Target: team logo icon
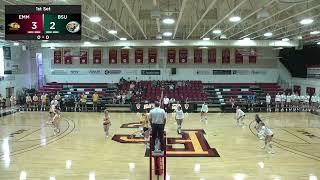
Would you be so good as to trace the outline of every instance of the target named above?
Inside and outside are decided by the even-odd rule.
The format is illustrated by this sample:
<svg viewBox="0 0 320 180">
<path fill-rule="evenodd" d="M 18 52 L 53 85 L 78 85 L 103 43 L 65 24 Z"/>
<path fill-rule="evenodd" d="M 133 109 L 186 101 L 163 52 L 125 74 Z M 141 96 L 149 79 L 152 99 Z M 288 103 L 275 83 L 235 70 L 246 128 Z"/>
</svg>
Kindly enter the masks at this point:
<svg viewBox="0 0 320 180">
<path fill-rule="evenodd" d="M 141 104 L 137 103 L 139 104 L 136 104 L 136 108 L 139 109 L 141 108 Z"/>
<path fill-rule="evenodd" d="M 188 110 L 189 108 L 189 104 L 184 104 L 185 109 Z"/>
<path fill-rule="evenodd" d="M 16 31 L 20 29 L 20 25 L 16 22 L 13 22 L 7 25 L 10 27 L 9 30 L 13 30 Z"/>
<path fill-rule="evenodd" d="M 66 26 L 66 29 L 71 33 L 77 33 L 80 29 L 80 24 L 78 22 L 74 21 L 70 21 Z"/>
</svg>

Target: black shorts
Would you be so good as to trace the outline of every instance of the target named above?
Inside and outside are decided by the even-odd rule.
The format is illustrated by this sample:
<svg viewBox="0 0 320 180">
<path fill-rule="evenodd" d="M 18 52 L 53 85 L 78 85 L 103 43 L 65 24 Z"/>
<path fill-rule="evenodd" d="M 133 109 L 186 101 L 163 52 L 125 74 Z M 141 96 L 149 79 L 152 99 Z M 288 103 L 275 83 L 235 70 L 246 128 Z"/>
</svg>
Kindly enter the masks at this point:
<svg viewBox="0 0 320 180">
<path fill-rule="evenodd" d="M 145 132 L 149 130 L 149 128 L 145 127 L 143 127 L 143 131 Z"/>
</svg>

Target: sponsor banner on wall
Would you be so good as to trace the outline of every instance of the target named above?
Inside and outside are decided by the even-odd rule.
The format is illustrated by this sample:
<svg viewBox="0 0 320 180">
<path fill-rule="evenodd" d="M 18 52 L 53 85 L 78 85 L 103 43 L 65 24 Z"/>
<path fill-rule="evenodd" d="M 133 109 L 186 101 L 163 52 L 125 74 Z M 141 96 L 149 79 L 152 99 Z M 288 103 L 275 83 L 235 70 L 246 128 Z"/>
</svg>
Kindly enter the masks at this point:
<svg viewBox="0 0 320 180">
<path fill-rule="evenodd" d="M 135 64 L 143 64 L 143 58 L 144 52 L 143 54 L 143 49 L 136 49 L 135 52 Z"/>
<path fill-rule="evenodd" d="M 100 49 L 93 49 L 93 64 L 101 64 L 102 62 L 102 50 Z"/>
<path fill-rule="evenodd" d="M 4 66 L 4 74 L 12 74 L 12 69 L 11 54 L 11 48 L 6 46 L 4 46 L 3 49 Z"/>
<path fill-rule="evenodd" d="M 179 52 L 179 63 L 187 63 L 188 54 L 188 50 L 186 49 L 180 49 Z"/>
<path fill-rule="evenodd" d="M 6 75 L 4 78 L 5 81 L 12 81 L 16 79 L 14 75 Z"/>
<path fill-rule="evenodd" d="M 122 71 L 120 70 L 105 70 L 105 74 L 108 75 L 121 74 Z"/>
<path fill-rule="evenodd" d="M 195 70 L 195 74 L 200 75 L 213 75 L 213 74 L 212 70 Z"/>
<path fill-rule="evenodd" d="M 232 73 L 232 71 L 230 70 L 213 70 L 213 75 L 231 75 Z"/>
<path fill-rule="evenodd" d="M 18 73 L 19 71 L 19 65 L 12 65 L 12 73 Z"/>
<path fill-rule="evenodd" d="M 248 70 L 232 70 L 232 74 L 243 75 L 249 75 L 251 72 Z"/>
<path fill-rule="evenodd" d="M 262 75 L 266 75 L 267 73 L 267 71 L 265 70 L 252 70 L 252 74 L 256 75 L 260 75 L 258 74 Z"/>
<path fill-rule="evenodd" d="M 141 70 L 141 75 L 160 75 L 161 73 L 161 71 L 159 70 Z"/>
<path fill-rule="evenodd" d="M 68 73 L 64 70 L 51 70 L 51 74 L 54 75 L 65 75 Z"/>
<path fill-rule="evenodd" d="M 157 49 L 155 48 L 150 48 L 148 51 L 149 64 L 153 64 L 157 63 Z"/>
<path fill-rule="evenodd" d="M 124 70 L 124 74 L 127 75 L 138 75 L 139 73 L 139 71 L 137 70 Z"/>
<path fill-rule="evenodd" d="M 53 61 L 55 61 L 52 63 L 57 64 L 61 64 L 62 62 L 62 50 L 61 49 L 57 49 L 55 50 L 54 51 L 54 57 Z"/>
<path fill-rule="evenodd" d="M 310 78 L 315 78 L 320 79 L 320 67 L 310 67 L 308 68 L 307 69 L 307 77 Z"/>
</svg>

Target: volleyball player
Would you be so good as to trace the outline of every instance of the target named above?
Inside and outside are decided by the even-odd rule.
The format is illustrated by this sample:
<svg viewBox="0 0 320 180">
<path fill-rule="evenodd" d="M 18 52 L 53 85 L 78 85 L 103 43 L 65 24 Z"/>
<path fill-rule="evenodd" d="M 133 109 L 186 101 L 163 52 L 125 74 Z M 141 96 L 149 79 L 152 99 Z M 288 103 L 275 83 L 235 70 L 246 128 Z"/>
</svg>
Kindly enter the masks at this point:
<svg viewBox="0 0 320 180">
<path fill-rule="evenodd" d="M 266 100 L 267 112 L 271 112 L 271 97 L 269 93 L 267 93 L 266 98 Z"/>
<path fill-rule="evenodd" d="M 291 94 L 290 91 L 286 97 L 285 110 L 287 112 L 291 111 Z"/>
<path fill-rule="evenodd" d="M 99 99 L 99 94 L 96 93 L 98 92 L 94 92 L 93 96 L 92 94 L 93 104 L 93 111 L 97 111 L 97 110 L 98 105 L 97 107 Z"/>
<path fill-rule="evenodd" d="M 234 107 L 235 105 L 235 99 L 232 97 L 230 97 L 229 101 L 233 110 Z"/>
<path fill-rule="evenodd" d="M 203 121 L 207 122 L 207 118 L 208 108 L 208 104 L 207 106 L 206 102 L 203 102 L 200 113 L 201 113 L 201 121 Z"/>
<path fill-rule="evenodd" d="M 46 93 L 45 95 L 44 92 L 41 96 L 41 111 L 46 111 L 47 99 Z"/>
<path fill-rule="evenodd" d="M 111 125 L 111 123 L 109 113 L 106 108 L 104 111 L 105 118 L 104 116 L 103 121 L 103 126 L 105 134 L 105 137 L 108 138 L 109 136 L 109 129 Z"/>
<path fill-rule="evenodd" d="M 275 112 L 279 112 L 280 108 L 281 96 L 278 92 L 275 97 Z"/>
<path fill-rule="evenodd" d="M 59 133 L 60 133 L 60 125 L 59 127 L 60 123 L 60 118 L 61 120 L 60 114 L 60 110 L 57 108 L 56 107 L 54 104 L 53 107 L 54 109 L 53 110 L 54 114 L 52 120 L 52 122 L 54 134 L 55 135 Z"/>
<path fill-rule="evenodd" d="M 281 98 L 281 112 L 284 112 L 285 105 L 287 97 L 284 91 L 281 95 L 280 100 Z"/>
<path fill-rule="evenodd" d="M 304 111 L 309 112 L 310 112 L 310 95 L 308 94 L 307 93 L 304 97 Z"/>
<path fill-rule="evenodd" d="M 38 111 L 38 102 L 39 98 L 38 98 L 37 94 L 33 94 L 35 95 L 32 97 L 33 103 L 33 111 Z"/>
<path fill-rule="evenodd" d="M 317 97 L 315 92 L 311 97 L 311 110 L 314 111 L 316 110 L 317 106 Z"/>
<path fill-rule="evenodd" d="M 32 101 L 31 97 L 28 93 L 26 97 L 26 101 L 27 111 L 29 111 L 30 110 L 31 112 L 31 107 Z"/>
<path fill-rule="evenodd" d="M 87 110 L 87 95 L 84 93 L 80 95 L 80 99 L 81 111 L 84 111 L 84 109 Z"/>
<path fill-rule="evenodd" d="M 259 138 L 260 139 L 264 139 L 265 137 L 264 136 L 259 134 L 260 131 L 262 126 L 263 121 L 261 119 L 257 113 L 255 116 L 256 125 L 254 126 L 257 132 L 257 134 Z"/>
<path fill-rule="evenodd" d="M 299 107 L 299 96 L 297 92 L 295 93 L 294 93 L 292 97 L 293 105 L 293 111 L 296 112 L 298 111 Z"/>
<path fill-rule="evenodd" d="M 2 116 L 2 112 L 4 107 L 5 101 L 5 100 L 0 93 L 0 116 Z"/>
<path fill-rule="evenodd" d="M 237 126 L 239 126 L 239 122 L 241 122 L 243 129 L 245 127 L 244 122 L 245 114 L 238 105 L 236 108 L 236 114 Z"/>
<path fill-rule="evenodd" d="M 178 106 L 177 106 L 175 118 L 178 126 L 177 131 L 178 134 L 181 134 L 181 128 L 184 117 L 184 114 L 182 109 L 180 105 Z"/>
<path fill-rule="evenodd" d="M 267 153 L 272 153 L 272 154 L 276 152 L 272 149 L 272 145 L 271 143 L 273 136 L 274 133 L 262 122 L 261 127 L 259 132 L 259 136 L 264 136 L 265 138 L 265 142 L 263 146 L 260 148 L 264 149 L 267 148 L 265 149 L 269 152 Z"/>
<path fill-rule="evenodd" d="M 11 112 L 15 112 L 14 111 L 16 104 L 16 98 L 13 94 L 10 98 L 10 104 Z"/>
<path fill-rule="evenodd" d="M 142 124 L 143 130 L 143 134 L 142 132 L 144 139 L 145 147 L 148 148 L 149 148 L 148 141 L 150 133 L 150 129 L 149 126 L 150 124 L 148 116 L 146 112 L 144 112 L 141 114 L 141 118 L 140 123 Z"/>
</svg>

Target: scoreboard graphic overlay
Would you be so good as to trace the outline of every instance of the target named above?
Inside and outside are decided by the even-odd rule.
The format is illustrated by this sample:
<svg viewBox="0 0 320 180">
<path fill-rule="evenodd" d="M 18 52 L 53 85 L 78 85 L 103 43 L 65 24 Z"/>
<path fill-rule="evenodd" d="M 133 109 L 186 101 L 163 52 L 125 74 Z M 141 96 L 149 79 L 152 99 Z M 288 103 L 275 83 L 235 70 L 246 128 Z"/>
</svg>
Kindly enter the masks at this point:
<svg viewBox="0 0 320 180">
<path fill-rule="evenodd" d="M 14 5 L 5 5 L 5 39 L 8 40 L 81 40 L 81 5 Z"/>
</svg>

